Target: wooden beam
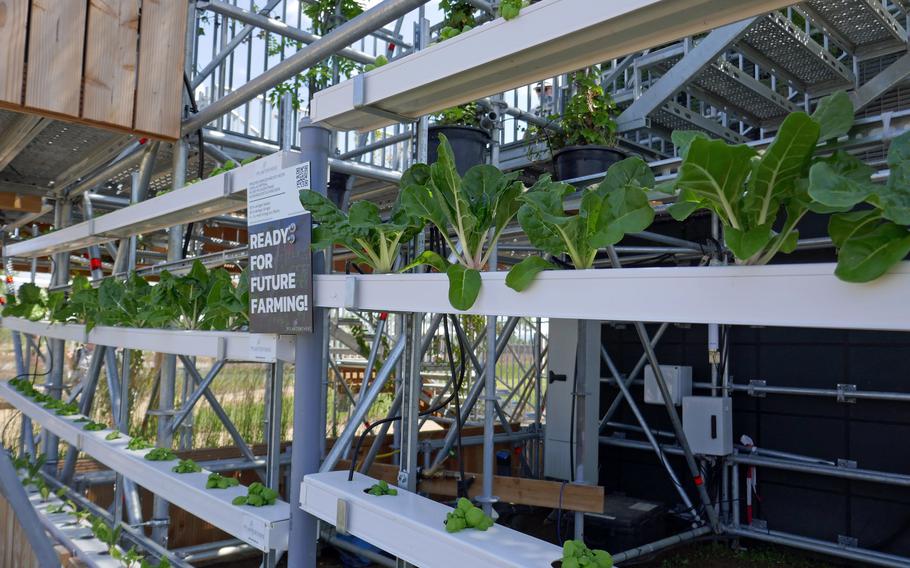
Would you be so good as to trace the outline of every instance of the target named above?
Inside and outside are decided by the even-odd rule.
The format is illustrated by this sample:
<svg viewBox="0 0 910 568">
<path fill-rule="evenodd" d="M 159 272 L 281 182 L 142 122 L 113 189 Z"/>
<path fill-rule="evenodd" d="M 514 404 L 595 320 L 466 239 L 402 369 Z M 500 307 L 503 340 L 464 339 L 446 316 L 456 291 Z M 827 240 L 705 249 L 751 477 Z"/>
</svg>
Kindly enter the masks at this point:
<svg viewBox="0 0 910 568">
<path fill-rule="evenodd" d="M 134 127 L 136 131 L 153 133 L 159 136 L 175 139 L 179 137 L 181 116 L 186 30 L 188 5 L 186 0 L 144 0 L 142 5 L 138 77 L 136 92 Z"/>
<path fill-rule="evenodd" d="M 35 195 L 23 195 L 14 193 L 0 192 L 0 209 L 7 211 L 19 211 L 33 213 L 41 211 L 42 203 L 42 197 Z"/>
<path fill-rule="evenodd" d="M 83 118 L 128 128 L 132 126 L 134 93 L 138 60 L 137 44 L 139 21 L 139 0 L 90 0 L 86 40 L 84 97 L 82 113 Z M 165 29 L 158 33 L 168 33 Z"/>
<path fill-rule="evenodd" d="M 0 0 L 0 100 L 16 104 L 21 104 L 26 48 L 27 19 L 29 8 L 29 0 Z"/>
<path fill-rule="evenodd" d="M 78 116 L 79 112 L 86 22 L 86 3 L 77 1 L 43 0 L 32 0 L 29 33 L 28 60 L 25 105 L 32 108 L 61 113 L 70 116 Z"/>
<path fill-rule="evenodd" d="M 504 476 L 494 476 L 493 485 L 493 493 L 503 502 L 551 508 L 560 508 L 564 510 L 597 513 L 604 513 L 604 488 L 600 486 L 569 484 L 553 481 Z M 457 496 L 455 472 L 445 472 L 445 477 L 426 479 L 420 479 L 419 490 L 434 495 L 453 497 Z M 398 466 L 386 464 L 374 464 L 367 475 L 393 484 L 397 483 Z M 472 480 L 468 490 L 469 497 L 476 497 L 481 493 L 483 475 L 476 473 L 466 473 L 466 478 Z M 350 461 L 340 460 L 335 469 L 344 470 L 350 468 Z"/>
</svg>

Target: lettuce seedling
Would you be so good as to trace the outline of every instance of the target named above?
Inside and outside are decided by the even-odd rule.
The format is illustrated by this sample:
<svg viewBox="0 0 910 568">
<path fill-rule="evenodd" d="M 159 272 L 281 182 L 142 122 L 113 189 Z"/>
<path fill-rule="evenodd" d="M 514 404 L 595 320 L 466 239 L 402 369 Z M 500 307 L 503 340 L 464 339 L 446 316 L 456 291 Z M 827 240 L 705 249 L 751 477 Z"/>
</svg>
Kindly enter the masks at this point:
<svg viewBox="0 0 910 568">
<path fill-rule="evenodd" d="M 153 445 L 147 441 L 143 439 L 138 437 L 134 437 L 129 441 L 127 445 L 127 449 L 137 451 L 147 449 L 153 447 Z"/>
<path fill-rule="evenodd" d="M 810 170 L 813 166 L 813 156 L 819 141 L 839 137 L 847 132 L 853 120 L 853 108 L 848 96 L 841 92 L 823 99 L 812 116 L 802 112 L 791 113 L 782 123 L 772 143 L 761 155 L 747 145 L 730 145 L 721 140 L 709 140 L 703 133 L 678 131 L 673 133 L 673 141 L 679 148 L 683 160 L 674 185 L 678 191 L 677 201 L 669 210 L 674 219 L 683 220 L 699 209 L 714 212 L 724 226 L 724 240 L 739 264 L 752 265 L 766 264 L 779 252 L 789 253 L 796 249 L 798 237 L 797 224 L 811 208 Z"/>
<path fill-rule="evenodd" d="M 395 202 L 389 220 L 383 221 L 378 207 L 369 201 L 359 201 L 351 205 L 347 214 L 338 209 L 333 203 L 323 196 L 313 191 L 300 191 L 301 204 L 309 211 L 318 225 L 312 232 L 312 248 L 317 251 L 333 245 L 340 245 L 348 249 L 357 257 L 358 261 L 372 268 L 374 273 L 388 273 L 392 272 L 399 253 L 400 246 L 416 236 L 423 228 L 424 224 L 418 216 L 411 214 L 401 207 L 400 201 Z"/>
<path fill-rule="evenodd" d="M 540 178 L 532 190 L 518 198 L 523 203 L 518 213 L 518 218 L 525 233 L 535 247 L 554 256 L 567 255 L 576 270 L 592 269 L 598 250 L 617 243 L 628 233 L 643 231 L 653 222 L 654 213 L 645 191 L 654 185 L 654 176 L 647 164 L 639 158 L 631 157 L 613 165 L 597 188 L 583 190 L 578 211 L 574 214 L 566 214 L 564 201 L 577 190 L 570 185 L 551 181 L 548 175 Z M 517 291 L 525 290 L 542 270 L 556 267 L 539 256 L 529 256 L 513 267 L 506 279 L 506 284 Z"/>
<path fill-rule="evenodd" d="M 401 180 L 401 197 L 404 208 L 413 216 L 421 218 L 436 226 L 457 261 L 453 265 L 435 253 L 428 250 L 406 269 L 422 264 L 427 264 L 448 275 L 450 284 L 449 299 L 452 306 L 460 310 L 467 310 L 474 304 L 481 287 L 480 271 L 487 265 L 494 246 L 503 231 L 516 215 L 521 204 L 518 199 L 524 191 L 523 183 L 516 180 L 517 173 L 505 174 L 492 165 L 477 165 L 468 170 L 463 179 L 457 172 L 451 147 L 445 136 L 440 134 L 438 161 L 432 165 L 416 164 L 404 173 Z M 454 242 L 450 237 L 450 229 L 454 234 Z"/>
<path fill-rule="evenodd" d="M 177 457 L 171 449 L 167 448 L 155 448 L 144 455 L 144 459 L 151 461 L 172 461 L 177 459 Z"/>
<path fill-rule="evenodd" d="M 613 559 L 610 554 L 602 550 L 591 550 L 580 540 L 567 540 L 563 545 L 562 568 L 578 568 L 582 567 L 599 568 L 613 568 Z"/>
<path fill-rule="evenodd" d="M 231 477 L 225 477 L 218 473 L 213 473 L 208 476 L 206 487 L 208 489 L 225 489 L 239 485 L 239 481 L 235 478 Z"/>
<path fill-rule="evenodd" d="M 525 6 L 526 2 L 523 0 L 502 0 L 499 6 L 500 15 L 506 20 L 510 20 L 518 17 L 521 9 Z"/>
<path fill-rule="evenodd" d="M 172 471 L 179 474 L 202 472 L 202 468 L 192 459 L 180 459 L 177 466 L 172 467 Z"/>
<path fill-rule="evenodd" d="M 248 487 L 248 492 L 246 496 L 238 496 L 232 500 L 232 504 L 240 506 L 244 505 L 256 507 L 268 506 L 275 504 L 278 496 L 278 492 L 265 486 L 259 482 L 255 482 Z"/>
<path fill-rule="evenodd" d="M 445 522 L 446 531 L 451 533 L 458 532 L 466 528 L 471 528 L 482 531 L 485 531 L 494 525 L 493 519 L 485 514 L 482 509 L 477 507 L 467 499 L 461 497 L 457 503 L 456 507 L 452 512 L 448 513 Z"/>
<path fill-rule="evenodd" d="M 79 406 L 75 401 L 70 403 L 65 403 L 56 410 L 55 414 L 62 416 L 71 416 L 79 413 Z"/>
<path fill-rule="evenodd" d="M 366 493 L 376 496 L 396 496 L 398 493 L 397 489 L 390 487 L 388 483 L 381 479 L 378 483 L 374 484 L 366 490 Z"/>
</svg>

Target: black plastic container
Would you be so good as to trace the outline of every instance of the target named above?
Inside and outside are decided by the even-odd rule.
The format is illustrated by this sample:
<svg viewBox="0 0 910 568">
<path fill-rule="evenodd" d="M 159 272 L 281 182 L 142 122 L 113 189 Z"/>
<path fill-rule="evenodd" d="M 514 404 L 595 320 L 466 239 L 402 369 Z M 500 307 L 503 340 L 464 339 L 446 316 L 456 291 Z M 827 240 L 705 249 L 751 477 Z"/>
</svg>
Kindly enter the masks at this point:
<svg viewBox="0 0 910 568">
<path fill-rule="evenodd" d="M 585 513 L 586 543 L 592 549 L 600 549 L 610 551 L 624 551 L 667 537 L 666 510 L 663 504 L 619 495 L 610 495 L 605 501 L 604 514 Z"/>
<path fill-rule="evenodd" d="M 453 152 L 457 171 L 462 177 L 471 167 L 486 163 L 487 148 L 490 141 L 489 134 L 483 129 L 467 126 L 433 126 L 428 129 L 428 163 L 433 163 L 437 160 L 439 143 L 439 134 L 443 134 L 448 140 Z"/>
<path fill-rule="evenodd" d="M 627 157 L 624 153 L 614 148 L 605 146 L 571 146 L 560 149 L 553 154 L 555 173 L 555 180 L 562 181 L 592 175 L 604 172 L 613 164 Z"/>
</svg>

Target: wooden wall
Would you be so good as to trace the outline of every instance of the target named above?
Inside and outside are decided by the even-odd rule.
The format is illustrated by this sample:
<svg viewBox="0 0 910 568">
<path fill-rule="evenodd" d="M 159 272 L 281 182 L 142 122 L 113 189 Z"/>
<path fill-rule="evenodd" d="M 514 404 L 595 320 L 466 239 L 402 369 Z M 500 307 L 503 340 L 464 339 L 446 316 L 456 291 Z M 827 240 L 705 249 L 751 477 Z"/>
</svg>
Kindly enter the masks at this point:
<svg viewBox="0 0 910 568">
<path fill-rule="evenodd" d="M 7 500 L 0 493 L 0 568 L 40 568 L 32 549 L 31 544 L 23 531 L 14 511 Z M 78 561 L 61 545 L 54 546 L 62 566 L 68 568 L 82 568 L 84 564 Z"/>
<path fill-rule="evenodd" d="M 0 107 L 25 112 L 168 140 L 179 138 L 182 103 L 183 71 L 188 0 L 0 0 Z"/>
</svg>

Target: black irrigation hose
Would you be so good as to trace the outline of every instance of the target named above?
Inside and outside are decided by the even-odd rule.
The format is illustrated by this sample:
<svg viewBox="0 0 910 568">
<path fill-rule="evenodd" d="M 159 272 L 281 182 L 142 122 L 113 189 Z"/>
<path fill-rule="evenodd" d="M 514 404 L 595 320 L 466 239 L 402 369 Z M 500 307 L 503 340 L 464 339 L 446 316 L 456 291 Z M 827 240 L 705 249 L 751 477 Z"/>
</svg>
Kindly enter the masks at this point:
<svg viewBox="0 0 910 568">
<path fill-rule="evenodd" d="M 437 412 L 446 406 L 455 398 L 462 387 L 466 372 L 465 360 L 466 345 L 459 334 L 458 338 L 460 351 L 462 356 L 460 375 L 456 378 L 450 338 L 448 331 L 448 321 L 444 319 L 443 322 L 445 333 L 446 348 L 453 380 L 456 384 L 448 398 L 431 408 L 419 413 L 419 418 Z M 379 420 L 370 424 L 358 439 L 351 461 L 348 480 L 352 481 L 358 458 L 363 443 L 367 436 L 376 426 L 401 420 L 402 416 L 398 415 Z M 461 445 L 461 418 L 459 413 L 456 417 L 455 425 L 459 441 L 459 449 Z M 459 462 L 461 463 L 462 457 L 459 453 Z M 448 316 L 454 319 L 454 315 Z"/>
<path fill-rule="evenodd" d="M 34 380 L 35 378 L 49 375 L 53 370 L 53 357 L 47 357 L 48 364 L 44 372 L 40 373 L 37 372 L 38 361 L 38 357 L 36 356 L 34 371 L 32 373 L 26 372 L 18 375 L 9 380 L 17 380 L 21 378 L 30 377 L 32 378 L 32 384 L 34 384 Z M 12 417 L 3 425 L 2 436 L 4 439 L 8 428 L 12 422 L 17 417 L 15 412 Z M 47 337 L 43 337 L 46 348 L 49 348 Z M 39 339 L 39 347 L 40 345 L 40 337 Z"/>
<path fill-rule="evenodd" d="M 204 175 L 204 165 L 205 161 L 204 146 L 204 141 L 201 127 L 196 131 L 199 155 L 198 158 L 197 178 L 202 179 Z M 198 112 L 198 108 L 188 75 L 184 72 L 183 80 L 190 102 L 190 109 L 194 115 Z M 182 257 L 187 257 L 189 246 L 194 224 L 191 221 L 187 226 L 184 237 L 182 251 Z"/>
<path fill-rule="evenodd" d="M 453 389 L 454 397 L 455 413 L 457 433 L 457 448 L 459 479 L 456 484 L 456 498 L 467 497 L 467 489 L 465 482 L 464 459 L 461 431 L 461 413 L 459 391 L 460 386 Z M 444 333 L 447 356 L 451 375 L 454 379 L 456 372 L 452 350 L 448 324 L 444 320 Z M 465 374 L 465 367 L 462 363 L 461 374 L 457 381 L 462 382 Z M 462 359 L 464 359 L 464 351 L 461 352 Z M 454 315 L 448 316 L 454 319 Z M 462 347 L 460 341 L 459 346 Z"/>
</svg>

